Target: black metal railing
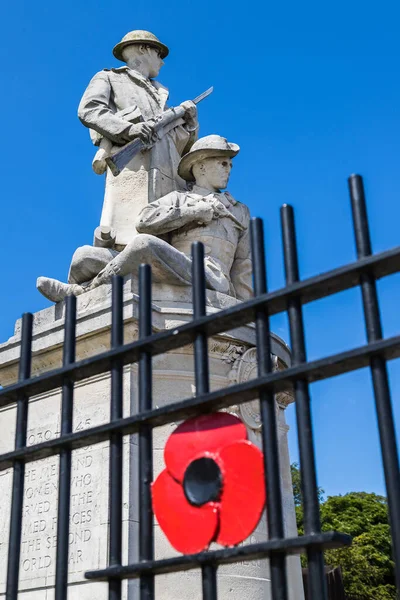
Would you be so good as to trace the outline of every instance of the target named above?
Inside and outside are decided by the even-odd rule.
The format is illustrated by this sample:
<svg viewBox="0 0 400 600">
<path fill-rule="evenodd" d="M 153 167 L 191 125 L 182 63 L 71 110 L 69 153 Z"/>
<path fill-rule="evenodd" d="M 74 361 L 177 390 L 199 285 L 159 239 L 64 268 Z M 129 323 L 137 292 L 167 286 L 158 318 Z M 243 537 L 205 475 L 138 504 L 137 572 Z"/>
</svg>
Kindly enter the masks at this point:
<svg viewBox="0 0 400 600">
<path fill-rule="evenodd" d="M 355 174 L 349 180 L 357 254 L 357 262 L 302 281 L 299 275 L 293 208 L 285 204 L 281 211 L 286 287 L 273 292 L 267 291 L 262 222 L 255 218 L 251 224 L 255 298 L 214 314 L 206 315 L 205 282 L 202 244 L 193 244 L 193 321 L 171 330 L 152 334 L 151 311 L 151 269 L 142 264 L 139 274 L 139 340 L 123 345 L 122 279 L 116 276 L 113 281 L 112 304 L 111 350 L 75 363 L 76 325 L 76 299 L 72 296 L 66 299 L 65 335 L 62 367 L 31 379 L 32 315 L 25 313 L 22 323 L 21 355 L 18 382 L 0 391 L 0 407 L 17 405 L 17 416 L 15 449 L 0 456 L 0 471 L 13 467 L 13 478 L 6 595 L 7 600 L 18 600 L 18 591 L 25 464 L 55 455 L 60 455 L 55 588 L 55 600 L 66 600 L 68 592 L 68 545 L 72 451 L 104 441 L 110 441 L 109 490 L 109 564 L 102 569 L 85 573 L 87 580 L 109 582 L 109 600 L 120 600 L 123 579 L 140 578 L 140 599 L 154 599 L 154 580 L 157 575 L 191 569 L 201 569 L 203 600 L 217 600 L 217 566 L 241 561 L 270 558 L 271 600 L 288 600 L 288 590 L 285 559 L 288 554 L 306 553 L 308 557 L 308 595 L 311 600 L 328 600 L 323 557 L 324 549 L 351 544 L 349 536 L 336 532 L 321 532 L 317 488 L 309 386 L 313 382 L 367 366 L 371 369 L 387 492 L 397 587 L 400 591 L 400 475 L 386 361 L 400 356 L 400 335 L 383 340 L 376 286 L 377 279 L 400 271 L 400 247 L 376 255 L 372 255 L 362 180 Z M 154 560 L 153 518 L 150 490 L 153 472 L 152 443 L 153 428 L 185 418 L 247 402 L 256 398 L 260 400 L 269 537 L 263 542 L 158 560 Z M 368 344 L 308 363 L 306 356 L 302 305 L 356 286 L 361 286 Z M 288 539 L 284 534 L 274 394 L 291 388 L 295 395 L 304 514 L 304 536 Z M 207 341 L 209 337 L 250 322 L 256 323 L 258 376 L 252 380 L 210 392 Z M 152 357 L 194 343 L 196 396 L 159 408 L 152 406 Z M 123 436 L 139 433 L 139 516 L 138 563 L 122 565 L 122 526 Z M 74 383 L 107 371 L 111 372 L 110 422 L 81 431 L 72 432 Z M 57 438 L 27 447 L 28 403 L 30 396 L 62 388 L 61 434 Z M 269 316 L 284 311 L 288 313 L 293 364 L 284 371 L 272 372 L 270 347 Z M 123 419 L 123 366 L 136 362 L 139 366 L 139 412 Z"/>
</svg>

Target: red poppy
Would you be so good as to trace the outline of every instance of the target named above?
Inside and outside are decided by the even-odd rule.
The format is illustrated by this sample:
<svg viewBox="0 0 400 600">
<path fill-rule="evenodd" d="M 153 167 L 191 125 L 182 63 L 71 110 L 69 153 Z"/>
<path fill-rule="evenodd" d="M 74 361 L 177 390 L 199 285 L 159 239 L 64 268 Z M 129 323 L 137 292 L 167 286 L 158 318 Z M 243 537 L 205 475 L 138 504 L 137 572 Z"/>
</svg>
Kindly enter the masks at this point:
<svg viewBox="0 0 400 600">
<path fill-rule="evenodd" d="M 224 546 L 233 546 L 247 538 L 258 524 L 265 504 L 263 453 L 248 440 L 245 426 L 238 418 L 228 413 L 219 412 L 190 419 L 178 426 L 168 439 L 164 452 L 165 468 L 152 485 L 153 509 L 159 524 L 172 546 L 180 552 L 187 554 L 203 551 L 214 541 Z"/>
</svg>

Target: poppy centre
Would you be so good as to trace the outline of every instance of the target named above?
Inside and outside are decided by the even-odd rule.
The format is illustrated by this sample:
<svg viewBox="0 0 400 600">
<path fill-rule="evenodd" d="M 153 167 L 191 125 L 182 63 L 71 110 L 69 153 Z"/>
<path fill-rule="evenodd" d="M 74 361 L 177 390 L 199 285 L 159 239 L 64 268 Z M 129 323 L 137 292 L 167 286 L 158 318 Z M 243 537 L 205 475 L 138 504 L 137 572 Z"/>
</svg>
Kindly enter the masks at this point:
<svg viewBox="0 0 400 600">
<path fill-rule="evenodd" d="M 206 457 L 202 457 L 191 462 L 187 468 L 184 475 L 183 486 L 184 492 L 187 499 L 193 506 L 200 506 L 208 502 L 218 500 L 222 487 L 222 473 L 217 463 L 212 458 Z"/>
</svg>

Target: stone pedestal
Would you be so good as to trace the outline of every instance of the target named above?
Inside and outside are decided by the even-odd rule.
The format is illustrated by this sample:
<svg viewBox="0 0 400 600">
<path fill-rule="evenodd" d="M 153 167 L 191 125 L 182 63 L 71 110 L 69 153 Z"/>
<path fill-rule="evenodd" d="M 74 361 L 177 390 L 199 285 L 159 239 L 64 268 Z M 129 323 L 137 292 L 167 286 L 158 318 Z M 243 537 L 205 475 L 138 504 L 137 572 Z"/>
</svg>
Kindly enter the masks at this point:
<svg viewBox="0 0 400 600">
<path fill-rule="evenodd" d="M 108 442 L 74 451 L 71 495 L 69 577 L 69 600 L 107 600 L 108 594 L 107 584 L 87 582 L 83 573 L 90 569 L 104 568 L 107 564 L 108 540 Z M 50 600 L 54 598 L 54 587 L 58 469 L 58 456 L 26 465 L 23 526 L 20 577 L 20 600 Z M 249 325 L 209 339 L 210 386 L 215 389 L 254 377 L 256 373 L 255 332 L 253 326 Z M 110 346 L 111 304 L 111 286 L 103 286 L 78 297 L 77 339 L 77 360 L 105 351 Z M 153 363 L 154 405 L 159 406 L 190 397 L 194 392 L 193 347 L 187 346 L 154 358 Z M 57 305 L 35 313 L 32 374 L 39 374 L 61 365 L 64 318 L 64 306 Z M 253 600 L 270 598 L 267 560 L 221 566 L 218 571 L 219 598 L 237 600 L 247 597 Z M 74 431 L 108 422 L 110 409 L 110 373 L 104 373 L 76 384 L 74 400 Z M 137 510 L 137 436 L 124 437 L 124 509 L 123 561 L 130 562 L 137 560 L 138 515 Z M 153 326 L 155 331 L 173 328 L 192 319 L 191 292 L 189 288 L 153 285 Z M 57 390 L 32 398 L 29 405 L 28 446 L 59 436 L 61 392 Z M 280 393 L 277 403 L 285 527 L 287 535 L 296 536 L 296 528 L 284 410 L 292 397 Z M 156 577 L 156 597 L 160 600 L 190 600 L 201 597 L 201 580 L 199 570 Z M 12 473 L 11 469 L 0 474 L 0 598 L 5 595 Z M 6 387 L 17 380 L 20 337 L 20 324 L 18 320 L 14 336 L 0 346 L 0 384 Z M 124 342 L 137 339 L 137 322 L 138 302 L 136 282 L 128 278 L 124 285 Z M 0 453 L 11 451 L 14 445 L 16 410 L 12 407 L 0 410 Z M 137 412 L 137 365 L 127 365 L 124 370 L 124 416 Z M 258 406 L 257 402 L 244 406 L 231 408 L 248 426 L 250 440 L 260 445 Z M 290 600 L 304 600 L 299 557 L 288 557 Z M 165 441 L 177 424 L 154 429 L 154 476 L 164 468 L 163 451 Z M 287 346 L 277 336 L 272 336 L 272 349 L 276 369 L 284 368 L 291 362 Z M 207 303 L 209 312 L 221 310 L 237 302 L 228 296 L 207 291 Z M 156 559 L 176 554 L 156 524 Z M 124 582 L 124 597 L 129 600 L 137 597 L 137 581 Z M 251 542 L 266 539 L 266 518 L 251 536 Z"/>
</svg>

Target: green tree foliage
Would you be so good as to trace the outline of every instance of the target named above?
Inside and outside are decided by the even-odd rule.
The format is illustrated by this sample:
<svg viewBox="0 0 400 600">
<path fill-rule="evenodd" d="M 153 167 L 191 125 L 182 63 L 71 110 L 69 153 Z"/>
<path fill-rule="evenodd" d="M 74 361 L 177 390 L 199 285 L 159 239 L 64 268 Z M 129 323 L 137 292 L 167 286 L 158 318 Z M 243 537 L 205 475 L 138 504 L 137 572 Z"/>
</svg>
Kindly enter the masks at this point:
<svg viewBox="0 0 400 600">
<path fill-rule="evenodd" d="M 319 495 L 321 506 L 321 521 L 323 531 L 330 531 L 335 530 L 351 535 L 354 543 L 348 548 L 341 548 L 325 551 L 325 563 L 334 567 L 341 566 L 345 588 L 348 595 L 361 598 L 365 600 L 396 600 L 396 594 L 394 576 L 394 566 L 391 553 L 391 547 L 386 498 L 372 493 L 360 492 L 352 492 L 342 496 L 330 496 L 323 502 L 323 490 L 319 489 Z M 300 480 L 300 474 L 297 463 L 291 466 L 297 521 L 299 533 L 303 534 L 303 513 L 301 503 Z"/>
</svg>

